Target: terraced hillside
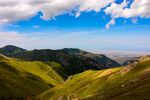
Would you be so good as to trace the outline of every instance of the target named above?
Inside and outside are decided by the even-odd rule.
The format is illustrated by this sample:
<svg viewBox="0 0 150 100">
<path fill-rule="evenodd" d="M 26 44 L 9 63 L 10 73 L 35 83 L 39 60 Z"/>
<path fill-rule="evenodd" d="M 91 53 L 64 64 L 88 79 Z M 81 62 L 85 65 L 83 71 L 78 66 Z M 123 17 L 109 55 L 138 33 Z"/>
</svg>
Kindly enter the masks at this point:
<svg viewBox="0 0 150 100">
<path fill-rule="evenodd" d="M 56 73 L 51 67 L 44 63 L 35 61 L 36 62 L 27 62 L 16 59 L 6 57 L 2 55 L 0 55 L 0 100 L 36 100 L 36 98 L 35 97 L 46 90 L 64 83 L 64 82 L 63 78 Z"/>
<path fill-rule="evenodd" d="M 109 69 L 97 71 L 90 70 L 82 73 L 71 76 L 68 79 L 64 84 L 57 86 L 46 91 L 37 97 L 41 100 L 150 100 L 150 94 L 149 96 L 150 90 L 150 58 L 148 57 L 144 57 L 139 59 L 139 62 L 136 62 L 125 67 L 122 67 Z"/>
</svg>

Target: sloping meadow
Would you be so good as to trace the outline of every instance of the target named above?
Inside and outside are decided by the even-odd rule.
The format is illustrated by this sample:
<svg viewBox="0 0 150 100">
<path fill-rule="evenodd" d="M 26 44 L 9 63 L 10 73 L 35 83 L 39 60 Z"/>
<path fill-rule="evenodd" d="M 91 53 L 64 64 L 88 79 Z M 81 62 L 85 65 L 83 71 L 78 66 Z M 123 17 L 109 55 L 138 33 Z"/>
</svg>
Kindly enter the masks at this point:
<svg viewBox="0 0 150 100">
<path fill-rule="evenodd" d="M 64 79 L 60 76 L 49 66 L 48 65 L 41 62 L 33 61 L 35 62 L 27 62 L 16 59 L 6 57 L 2 55 L 0 55 L 0 100 L 18 100 L 35 99 L 37 95 L 45 91 L 46 90 L 61 84 L 64 82 Z"/>
<path fill-rule="evenodd" d="M 93 70 L 82 72 L 84 73 L 77 74 L 73 76 L 70 76 L 67 81 L 63 84 L 50 89 L 47 91 L 46 91 L 37 97 L 41 100 L 149 100 L 150 98 L 150 94 L 149 96 L 150 90 L 150 60 L 145 60 L 143 61 L 137 62 L 132 64 L 125 67 L 122 67 L 109 69 L 97 71 L 91 71 Z"/>
</svg>

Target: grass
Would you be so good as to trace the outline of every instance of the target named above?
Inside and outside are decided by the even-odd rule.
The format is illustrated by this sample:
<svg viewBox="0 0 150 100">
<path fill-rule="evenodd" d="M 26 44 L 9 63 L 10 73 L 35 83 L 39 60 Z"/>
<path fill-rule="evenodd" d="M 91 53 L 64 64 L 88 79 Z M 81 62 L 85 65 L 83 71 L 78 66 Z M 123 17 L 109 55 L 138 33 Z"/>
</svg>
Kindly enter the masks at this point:
<svg viewBox="0 0 150 100">
<path fill-rule="evenodd" d="M 16 59 L 6 57 L 2 55 L 0 55 L 0 100 L 36 100 L 36 96 L 49 89 L 56 86 L 63 84 L 64 82 L 63 78 L 49 66 L 48 65 L 41 62 L 33 61 L 35 62 L 27 62 Z"/>
<path fill-rule="evenodd" d="M 119 67 L 115 68 L 96 71 L 97 70 L 90 70 L 77 74 L 68 77 L 68 78 L 65 82 L 63 76 L 64 74 L 65 76 L 65 72 L 63 68 L 60 64 L 54 62 L 50 62 L 44 63 L 38 61 L 28 62 L 17 59 L 11 58 L 6 57 L 2 55 L 0 55 L 0 100 L 150 100 L 150 60 L 146 60 L 139 62 L 139 63 L 124 67 Z"/>
<path fill-rule="evenodd" d="M 93 70 L 82 72 L 84 73 L 77 74 L 73 76 L 70 76 L 66 82 L 65 83 L 50 89 L 46 91 L 37 97 L 41 100 L 55 100 L 59 99 L 66 100 L 111 100 L 150 100 L 150 94 L 149 96 L 150 88 L 150 60 L 146 60 L 139 63 L 134 66 L 122 67 L 109 69 L 97 71 L 91 71 Z M 128 69 L 128 71 L 125 71 L 125 69 Z"/>
</svg>

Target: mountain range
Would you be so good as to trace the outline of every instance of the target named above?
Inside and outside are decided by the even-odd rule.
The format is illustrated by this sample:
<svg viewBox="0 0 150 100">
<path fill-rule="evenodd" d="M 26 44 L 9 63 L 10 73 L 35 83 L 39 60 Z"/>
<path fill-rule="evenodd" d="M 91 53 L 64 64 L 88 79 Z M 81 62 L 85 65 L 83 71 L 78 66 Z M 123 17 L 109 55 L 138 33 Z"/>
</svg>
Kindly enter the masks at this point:
<svg viewBox="0 0 150 100">
<path fill-rule="evenodd" d="M 52 50 L 48 49 L 36 50 L 29 51 L 15 46 L 10 45 L 0 48 L 0 100 L 150 100 L 150 56 L 146 56 L 133 59 L 134 61 L 127 64 L 125 66 L 119 67 L 120 65 L 114 61 L 104 55 L 98 54 L 94 54 L 83 50 L 72 48 L 67 48 L 59 50 Z"/>
<path fill-rule="evenodd" d="M 49 62 L 55 62 L 60 64 L 62 66 L 56 69 L 57 68 L 53 68 L 64 77 L 66 78 L 71 75 L 72 75 L 88 70 L 92 69 L 93 70 L 107 69 L 108 68 L 119 67 L 120 65 L 120 64 L 103 55 L 97 54 L 93 54 L 89 52 L 84 51 L 79 49 L 75 49 L 69 48 L 58 50 L 52 50 L 48 49 L 36 50 L 29 51 L 12 45 L 9 45 L 2 48 L 0 48 L 0 53 L 6 56 L 11 57 L 17 58 L 21 59 L 25 61 L 41 61 L 46 63 L 49 64 Z M 66 73 L 61 74 L 62 70 Z"/>
</svg>

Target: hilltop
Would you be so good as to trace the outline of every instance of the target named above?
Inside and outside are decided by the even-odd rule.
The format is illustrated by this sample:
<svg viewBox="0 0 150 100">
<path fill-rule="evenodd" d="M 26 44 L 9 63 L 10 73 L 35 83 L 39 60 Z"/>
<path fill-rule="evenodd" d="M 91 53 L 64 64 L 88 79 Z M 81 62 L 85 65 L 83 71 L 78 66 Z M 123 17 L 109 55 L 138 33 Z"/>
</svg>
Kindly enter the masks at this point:
<svg viewBox="0 0 150 100">
<path fill-rule="evenodd" d="M 10 45 L 6 45 L 8 46 L 5 46 L 1 48 L 0 49 L 0 54 L 2 54 L 9 57 L 13 57 L 18 56 L 27 52 L 28 51 L 24 49 L 16 46 Z"/>
</svg>

